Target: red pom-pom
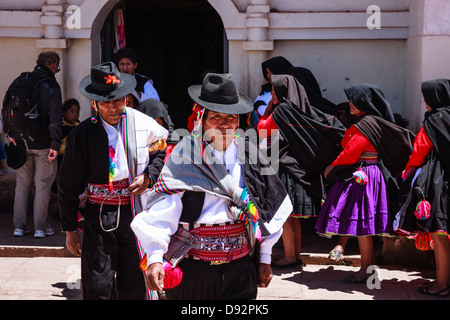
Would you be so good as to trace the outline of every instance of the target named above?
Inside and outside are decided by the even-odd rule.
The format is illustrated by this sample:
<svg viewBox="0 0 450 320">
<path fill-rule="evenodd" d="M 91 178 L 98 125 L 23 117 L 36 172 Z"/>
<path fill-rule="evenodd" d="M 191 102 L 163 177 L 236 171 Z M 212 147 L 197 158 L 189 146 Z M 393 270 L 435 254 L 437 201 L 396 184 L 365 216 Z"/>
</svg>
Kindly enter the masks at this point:
<svg viewBox="0 0 450 320">
<path fill-rule="evenodd" d="M 183 273 L 179 267 L 177 265 L 174 269 L 172 266 L 169 262 L 165 261 L 163 264 L 164 272 L 165 272 L 164 283 L 164 288 L 169 289 L 173 288 L 181 283 L 182 279 Z M 145 272 L 148 272 L 147 259 L 147 255 L 145 254 L 139 264 L 141 270 Z"/>
<path fill-rule="evenodd" d="M 173 288 L 181 283 L 182 279 L 183 273 L 179 267 L 177 265 L 174 269 L 172 266 L 169 262 L 165 261 L 163 264 L 165 274 L 164 281 L 164 288 L 169 289 Z"/>
<path fill-rule="evenodd" d="M 423 201 L 419 201 L 416 207 L 414 214 L 416 218 L 417 219 L 421 220 L 425 220 L 429 218 L 430 216 L 431 205 L 430 204 L 428 201 L 422 200 Z"/>
</svg>

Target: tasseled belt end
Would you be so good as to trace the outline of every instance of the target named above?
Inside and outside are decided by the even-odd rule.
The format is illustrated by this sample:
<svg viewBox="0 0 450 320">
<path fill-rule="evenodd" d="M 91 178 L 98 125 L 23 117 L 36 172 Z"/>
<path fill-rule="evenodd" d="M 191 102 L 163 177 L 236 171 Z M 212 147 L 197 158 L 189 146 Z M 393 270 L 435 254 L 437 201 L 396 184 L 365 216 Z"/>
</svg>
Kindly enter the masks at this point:
<svg viewBox="0 0 450 320">
<path fill-rule="evenodd" d="M 164 279 L 164 287 L 165 289 L 169 289 L 173 288 L 177 286 L 181 283 L 182 279 L 183 273 L 179 266 L 173 267 L 168 261 L 164 261 L 163 266 L 165 274 Z M 145 254 L 141 260 L 139 264 L 140 269 L 146 273 L 148 272 L 148 265 L 147 254 Z"/>
</svg>

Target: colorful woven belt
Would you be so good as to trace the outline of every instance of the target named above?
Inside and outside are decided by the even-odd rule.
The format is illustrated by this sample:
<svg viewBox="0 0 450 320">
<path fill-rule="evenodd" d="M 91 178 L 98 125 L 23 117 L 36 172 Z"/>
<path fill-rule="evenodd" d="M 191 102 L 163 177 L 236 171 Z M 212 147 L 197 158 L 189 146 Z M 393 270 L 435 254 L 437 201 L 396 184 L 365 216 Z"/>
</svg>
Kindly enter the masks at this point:
<svg viewBox="0 0 450 320">
<path fill-rule="evenodd" d="M 229 262 L 244 257 L 249 253 L 249 249 L 247 237 L 247 232 L 244 223 L 235 223 L 237 224 L 213 226 L 202 226 L 190 231 L 197 239 L 196 247 L 190 250 L 189 254 L 192 258 L 210 262 L 213 264 L 219 264 Z"/>
<path fill-rule="evenodd" d="M 83 208 L 86 204 L 86 200 L 93 204 L 104 205 L 116 206 L 125 205 L 129 205 L 131 201 L 129 193 L 129 179 L 122 179 L 124 180 L 114 181 L 113 184 L 113 193 L 111 193 L 108 187 L 108 184 L 89 184 L 85 191 L 80 197 L 80 207 Z"/>
<path fill-rule="evenodd" d="M 172 236 L 166 256 L 166 258 L 174 267 L 183 258 L 187 256 L 193 259 L 205 261 L 209 262 L 213 265 L 217 265 L 230 262 L 243 257 L 249 254 L 249 248 L 247 234 L 244 223 L 238 222 L 237 223 L 214 225 L 203 225 L 189 231 L 184 228 L 184 225 L 180 226 L 176 234 Z"/>
<path fill-rule="evenodd" d="M 378 152 L 374 151 L 363 151 L 358 161 L 359 162 L 364 162 L 367 164 L 377 164 L 378 162 Z"/>
</svg>

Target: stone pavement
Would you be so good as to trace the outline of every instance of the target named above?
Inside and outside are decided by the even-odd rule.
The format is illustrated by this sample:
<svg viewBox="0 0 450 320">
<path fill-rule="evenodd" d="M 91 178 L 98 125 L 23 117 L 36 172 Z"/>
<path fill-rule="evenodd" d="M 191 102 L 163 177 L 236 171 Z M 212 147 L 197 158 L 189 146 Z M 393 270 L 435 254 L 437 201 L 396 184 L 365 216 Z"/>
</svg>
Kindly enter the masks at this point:
<svg viewBox="0 0 450 320">
<path fill-rule="evenodd" d="M 351 239 L 346 250 L 346 256 L 343 264 L 330 264 L 326 254 L 334 246 L 335 240 L 321 238 L 309 229 L 306 221 L 304 226 L 302 259 L 304 263 L 303 268 L 273 269 L 274 277 L 269 287 L 258 289 L 258 301 L 281 300 L 287 301 L 296 300 L 442 300 L 444 299 L 418 295 L 417 288 L 424 282 L 432 280 L 426 277 L 431 270 L 428 266 L 404 266 L 389 264 L 380 264 L 377 273 L 379 282 L 373 281 L 368 284 L 351 284 L 342 282 L 343 277 L 349 272 L 358 270 L 359 260 L 357 242 Z M 34 239 L 32 233 L 26 235 L 22 238 L 12 237 L 12 215 L 8 213 L 0 213 L 0 300 L 81 300 L 80 277 L 80 259 L 69 254 L 64 247 L 65 235 L 61 232 L 58 222 L 50 220 L 57 234 L 41 239 Z M 274 257 L 281 257 L 283 250 L 279 242 L 274 249 Z"/>
<path fill-rule="evenodd" d="M 351 284 L 342 282 L 343 277 L 349 272 L 358 270 L 360 258 L 356 239 L 349 239 L 343 264 L 331 264 L 327 258 L 328 252 L 336 244 L 336 239 L 327 239 L 317 236 L 314 230 L 315 219 L 302 220 L 302 259 L 304 264 L 302 268 L 280 269 L 273 269 L 274 277 L 269 287 L 258 289 L 258 300 L 263 301 L 338 300 L 433 300 L 433 298 L 417 294 L 417 288 L 423 283 L 431 280 L 425 277 L 431 272 L 428 254 L 416 251 L 410 240 L 388 239 L 375 239 L 376 262 L 380 267 L 377 271 L 379 283 L 373 281 L 369 284 Z M 49 221 L 55 230 L 55 235 L 39 239 L 33 239 L 33 232 L 22 237 L 13 237 L 12 210 L 11 200 L 14 192 L 15 174 L 0 175 L 0 300 L 80 300 L 82 292 L 80 286 L 80 259 L 71 255 L 65 248 L 65 234 L 61 232 L 60 224 L 49 215 Z M 274 259 L 280 257 L 283 253 L 282 240 L 274 248 Z M 32 217 L 29 213 L 28 220 L 32 226 Z M 379 284 L 378 288 L 373 288 L 373 284 Z M 438 300 L 445 300 L 441 298 L 434 298 Z"/>
<path fill-rule="evenodd" d="M 423 283 L 430 280 L 423 277 L 426 270 L 403 269 L 390 266 L 382 266 L 377 270 L 379 282 L 379 287 L 373 286 L 377 283 L 373 280 L 368 284 L 351 284 L 342 282 L 343 277 L 351 271 L 357 271 L 357 267 L 341 265 L 321 265 L 309 264 L 300 269 L 273 270 L 275 276 L 268 288 L 259 288 L 257 300 L 415 300 L 441 300 L 445 298 L 436 298 L 421 295 L 417 293 L 417 288 Z M 80 259 L 71 257 L 1 257 L 0 262 L 0 300 L 80 300 L 82 292 L 80 286 Z"/>
</svg>

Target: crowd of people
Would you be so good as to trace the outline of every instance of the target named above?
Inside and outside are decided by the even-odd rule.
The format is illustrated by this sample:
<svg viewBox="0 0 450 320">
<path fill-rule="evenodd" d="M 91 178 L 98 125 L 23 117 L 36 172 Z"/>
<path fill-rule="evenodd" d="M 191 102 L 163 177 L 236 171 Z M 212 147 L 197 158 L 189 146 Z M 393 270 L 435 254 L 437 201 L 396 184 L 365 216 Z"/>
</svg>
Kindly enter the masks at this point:
<svg viewBox="0 0 450 320">
<path fill-rule="evenodd" d="M 34 71 L 44 73 L 50 78 L 39 85 L 42 98 L 40 115 L 44 115 L 45 134 L 35 141 L 25 141 L 26 160 L 17 170 L 17 185 L 14 208 L 14 236 L 23 236 L 27 231 L 25 201 L 33 175 L 37 185 L 34 210 L 35 238 L 50 235 L 55 231 L 46 222 L 51 187 L 55 179 L 61 223 L 68 250 L 81 258 L 83 295 L 84 299 L 255 299 L 258 286 L 268 286 L 272 278 L 272 269 L 301 266 L 302 218 L 316 217 L 316 234 L 326 237 L 338 236 L 336 247 L 330 248 L 329 259 L 336 261 L 343 259 L 346 243 L 351 236 L 357 238 L 361 257 L 361 269 L 345 277 L 344 282 L 366 283 L 368 267 L 374 264 L 373 236 L 402 236 L 415 239 L 418 249 L 435 251 L 436 280 L 417 289 L 421 294 L 447 297 L 450 292 L 450 242 L 447 230 L 450 134 L 450 79 L 439 79 L 423 82 L 421 88 L 427 109 L 422 127 L 416 135 L 407 129 L 407 122 L 398 114 L 394 114 L 382 90 L 376 84 L 364 83 L 343 88 L 349 101 L 336 104 L 323 97 L 319 84 L 310 70 L 293 66 L 285 57 L 274 57 L 262 63 L 262 76 L 267 80 L 257 98 L 251 99 L 238 91 L 232 75 L 213 72 L 205 74 L 201 83 L 186 88 L 193 102 L 192 114 L 188 121 L 189 134 L 176 140 L 169 108 L 158 96 L 151 79 L 136 73 L 137 57 L 132 49 L 122 49 L 117 54 L 117 62 L 106 62 L 91 68 L 91 72 L 79 84 L 80 92 L 91 101 L 95 115 L 79 123 L 80 103 L 74 99 L 61 102 L 61 92 L 53 74 L 59 71 L 59 57 L 51 52 L 41 53 Z M 271 256 L 273 247 L 281 237 L 285 255 L 275 262 Z M 242 129 L 254 130 L 258 138 L 257 142 L 242 134 Z M 25 143 L 10 136 L 11 145 L 19 145 Z M 276 164 L 268 160 L 268 154 L 277 156 Z"/>
</svg>

